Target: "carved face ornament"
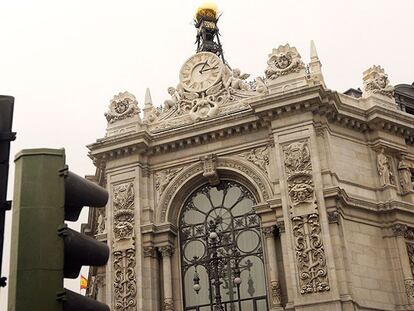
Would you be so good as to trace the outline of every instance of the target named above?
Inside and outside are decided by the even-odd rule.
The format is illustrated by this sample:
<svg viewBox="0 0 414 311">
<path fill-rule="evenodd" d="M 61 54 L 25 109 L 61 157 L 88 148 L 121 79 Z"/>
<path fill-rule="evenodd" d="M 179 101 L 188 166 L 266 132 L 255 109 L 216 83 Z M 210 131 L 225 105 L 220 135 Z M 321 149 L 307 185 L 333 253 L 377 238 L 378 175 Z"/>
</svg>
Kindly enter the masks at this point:
<svg viewBox="0 0 414 311">
<path fill-rule="evenodd" d="M 115 102 L 114 108 L 115 112 L 119 114 L 122 114 L 126 112 L 128 108 L 129 104 L 127 99 L 123 100 L 116 103 Z"/>
<path fill-rule="evenodd" d="M 275 60 L 275 66 L 280 69 L 286 69 L 292 62 L 291 57 L 287 54 L 282 53 L 278 55 Z"/>
</svg>

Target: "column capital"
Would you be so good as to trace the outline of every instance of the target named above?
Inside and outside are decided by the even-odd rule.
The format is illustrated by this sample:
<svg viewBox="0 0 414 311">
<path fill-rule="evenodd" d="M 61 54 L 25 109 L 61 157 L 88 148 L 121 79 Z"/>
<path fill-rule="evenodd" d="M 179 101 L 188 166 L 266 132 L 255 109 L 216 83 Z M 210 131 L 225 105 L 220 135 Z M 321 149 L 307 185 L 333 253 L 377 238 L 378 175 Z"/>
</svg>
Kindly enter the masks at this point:
<svg viewBox="0 0 414 311">
<path fill-rule="evenodd" d="M 274 238 L 276 229 L 274 225 L 270 226 L 266 226 L 261 228 L 261 229 L 263 233 L 266 238 Z"/>
<path fill-rule="evenodd" d="M 158 247 L 158 251 L 160 252 L 162 257 L 171 257 L 174 252 L 174 250 L 173 246 L 169 245 L 164 245 L 166 246 L 162 246 Z"/>
<path fill-rule="evenodd" d="M 285 224 L 284 220 L 279 220 L 281 221 L 277 221 L 276 225 L 279 231 L 279 233 L 284 233 L 285 231 Z"/>
<path fill-rule="evenodd" d="M 408 230 L 408 226 L 404 224 L 397 223 L 397 224 L 392 225 L 391 229 L 394 236 L 400 236 L 404 237 L 406 234 Z"/>
<path fill-rule="evenodd" d="M 145 246 L 144 245 L 143 250 L 144 257 L 154 257 L 155 259 L 156 255 L 156 250 L 154 246 Z"/>
</svg>

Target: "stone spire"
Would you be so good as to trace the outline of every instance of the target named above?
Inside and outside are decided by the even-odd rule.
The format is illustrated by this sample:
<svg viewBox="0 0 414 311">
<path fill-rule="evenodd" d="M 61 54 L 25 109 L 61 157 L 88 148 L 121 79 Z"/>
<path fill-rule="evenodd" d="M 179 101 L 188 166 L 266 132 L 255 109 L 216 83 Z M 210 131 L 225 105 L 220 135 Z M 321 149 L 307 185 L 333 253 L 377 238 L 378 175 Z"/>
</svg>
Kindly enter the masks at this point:
<svg viewBox="0 0 414 311">
<path fill-rule="evenodd" d="M 150 90 L 151 89 L 147 88 L 145 94 L 144 105 L 145 107 L 152 106 L 153 106 L 152 101 Z"/>
<path fill-rule="evenodd" d="M 145 93 L 144 106 L 143 110 L 144 114 L 143 121 L 144 119 L 144 123 L 152 122 L 156 120 L 158 116 L 159 112 L 157 110 L 153 105 L 151 95 L 150 90 L 151 89 L 147 88 Z"/>
<path fill-rule="evenodd" d="M 311 40 L 310 51 L 310 57 L 311 61 L 309 65 L 310 69 L 311 76 L 317 81 L 319 81 L 325 88 L 325 84 L 321 68 L 323 66 L 322 65 L 319 59 L 315 44 L 313 40 Z"/>
</svg>

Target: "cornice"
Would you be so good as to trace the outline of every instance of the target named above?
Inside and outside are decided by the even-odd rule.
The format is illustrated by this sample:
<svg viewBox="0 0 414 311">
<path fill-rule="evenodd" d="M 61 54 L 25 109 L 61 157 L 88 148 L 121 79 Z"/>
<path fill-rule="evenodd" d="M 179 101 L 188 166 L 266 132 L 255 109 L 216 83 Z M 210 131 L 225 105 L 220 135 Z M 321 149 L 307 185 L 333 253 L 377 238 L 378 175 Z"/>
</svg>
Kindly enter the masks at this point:
<svg viewBox="0 0 414 311">
<path fill-rule="evenodd" d="M 184 126 L 150 132 L 147 128 L 135 133 L 108 137 L 100 139 L 88 146 L 90 151 L 89 156 L 96 161 L 128 155 L 132 153 L 143 153 L 149 155 L 172 152 L 176 150 L 248 133 L 269 127 L 272 120 L 308 111 L 326 117 L 327 121 L 348 128 L 364 133 L 373 130 L 383 130 L 404 138 L 407 143 L 414 143 L 414 117 L 401 111 L 379 105 L 375 105 L 367 109 L 358 106 L 358 101 L 347 99 L 343 95 L 317 85 L 289 91 L 284 93 L 276 93 L 258 97 L 249 98 L 244 100 L 251 108 Z"/>
</svg>

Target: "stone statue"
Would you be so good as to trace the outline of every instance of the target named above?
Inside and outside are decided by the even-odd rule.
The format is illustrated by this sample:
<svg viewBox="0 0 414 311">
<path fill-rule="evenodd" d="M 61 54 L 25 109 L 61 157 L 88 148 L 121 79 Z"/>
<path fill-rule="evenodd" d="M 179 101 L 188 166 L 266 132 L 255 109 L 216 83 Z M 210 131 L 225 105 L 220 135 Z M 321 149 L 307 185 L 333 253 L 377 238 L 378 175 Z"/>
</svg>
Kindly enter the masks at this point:
<svg viewBox="0 0 414 311">
<path fill-rule="evenodd" d="M 97 221 L 97 234 L 100 234 L 104 232 L 105 230 L 105 218 L 102 212 L 99 212 L 98 218 Z"/>
<path fill-rule="evenodd" d="M 403 191 L 404 192 L 408 192 L 413 190 L 412 174 L 411 170 L 410 165 L 404 156 L 402 156 L 398 164 L 399 179 L 401 187 Z"/>
<path fill-rule="evenodd" d="M 234 90 L 240 90 L 247 91 L 249 90 L 249 86 L 244 80 L 248 78 L 251 75 L 247 74 L 241 74 L 241 71 L 236 68 L 232 70 L 232 74 L 229 78 L 225 83 L 224 85 L 226 89 L 229 89 L 230 87 Z"/>
<path fill-rule="evenodd" d="M 385 74 L 384 69 L 379 66 L 374 66 L 363 72 L 364 89 L 364 93 L 369 95 L 370 94 L 380 94 L 393 99 L 394 91 L 394 87 L 389 84 L 388 76 Z"/>
<path fill-rule="evenodd" d="M 258 93 L 267 94 L 269 91 L 268 86 L 266 84 L 265 80 L 261 77 L 257 77 L 256 80 L 256 90 Z"/>
<path fill-rule="evenodd" d="M 168 93 L 171 95 L 171 99 L 167 100 L 165 100 L 164 105 L 164 109 L 165 111 L 177 105 L 178 105 L 181 100 L 181 96 L 178 91 L 178 87 L 177 89 L 173 87 L 169 87 L 168 89 Z"/>
<path fill-rule="evenodd" d="M 392 184 L 392 178 L 393 178 L 391 169 L 388 157 L 386 156 L 384 152 L 384 148 L 381 148 L 380 151 L 377 156 L 377 167 L 380 178 L 381 185 L 383 186 Z"/>
</svg>

